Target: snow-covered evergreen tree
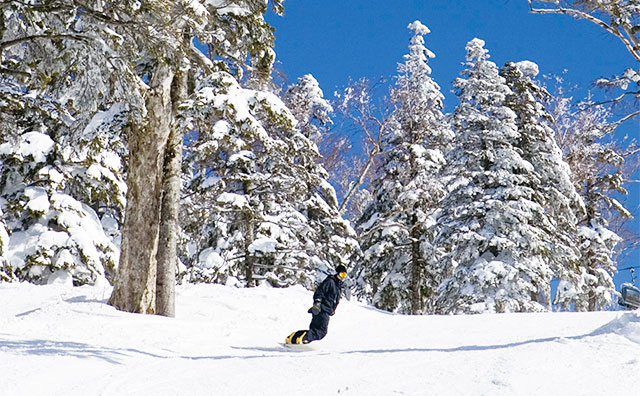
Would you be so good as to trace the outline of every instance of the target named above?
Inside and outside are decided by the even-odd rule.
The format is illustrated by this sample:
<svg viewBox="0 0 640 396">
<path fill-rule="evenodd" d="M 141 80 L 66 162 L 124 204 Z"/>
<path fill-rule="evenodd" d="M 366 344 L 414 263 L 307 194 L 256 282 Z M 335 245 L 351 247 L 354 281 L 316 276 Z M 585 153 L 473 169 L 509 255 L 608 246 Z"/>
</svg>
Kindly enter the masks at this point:
<svg viewBox="0 0 640 396">
<path fill-rule="evenodd" d="M 118 248 L 106 234 L 98 212 L 102 214 L 105 224 L 117 224 L 118 216 L 124 206 L 125 184 L 123 180 L 120 158 L 117 148 L 123 145 L 116 140 L 96 137 L 95 130 L 107 124 L 116 123 L 113 112 L 100 113 L 85 129 L 81 137 L 74 139 L 71 132 L 75 121 L 58 101 L 6 84 L 2 87 L 5 100 L 0 106 L 0 116 L 8 132 L 0 143 L 0 202 L 10 237 L 4 251 L 6 262 L 3 273 L 9 278 L 44 283 L 57 271 L 61 271 L 55 277 L 68 276 L 77 284 L 92 283 L 101 277 L 113 275 L 117 260 Z"/>
<path fill-rule="evenodd" d="M 19 279 L 46 282 L 49 273 L 62 269 L 67 270 L 78 284 L 95 281 L 98 276 L 113 277 L 118 255 L 119 224 L 124 212 L 126 188 L 124 181 L 124 142 L 121 136 L 121 128 L 128 120 L 129 106 L 124 104 L 134 90 L 122 84 L 123 80 L 115 77 L 124 62 L 108 49 L 122 44 L 122 37 L 109 27 L 106 8 L 96 2 L 86 2 L 81 12 L 73 1 L 60 7 L 24 2 L 7 2 L 3 7 L 4 18 L 0 28 L 0 39 L 3 50 L 0 83 L 2 98 L 0 119 L 2 131 L 0 156 L 5 165 L 0 172 L 0 185 L 5 217 L 11 236 L 7 255 L 10 271 Z M 117 11 L 122 11 L 132 4 L 122 2 Z"/>
<path fill-rule="evenodd" d="M 351 145 L 348 138 L 330 130 L 330 126 L 334 124 L 331 115 L 334 111 L 330 102 L 324 98 L 324 94 L 317 81 L 312 75 L 308 74 L 298 79 L 296 83 L 291 84 L 283 94 L 283 100 L 298 122 L 297 127 L 301 132 L 317 146 L 320 154 L 318 160 L 334 179 L 343 163 L 345 156 Z"/>
<path fill-rule="evenodd" d="M 579 311 L 604 309 L 613 303 L 613 297 L 616 293 L 612 277 L 616 270 L 615 249 L 621 239 L 608 227 L 608 222 L 616 216 L 628 218 L 632 215 L 614 198 L 613 193 L 625 194 L 623 172 L 624 158 L 615 143 L 608 138 L 614 129 L 607 121 L 609 113 L 602 107 L 589 102 L 579 111 L 571 111 L 570 98 L 557 98 L 555 110 L 555 132 L 564 150 L 565 157 L 572 170 L 573 182 L 584 202 L 584 210 L 579 218 L 578 229 L 579 247 L 581 252 L 575 276 L 571 278 L 561 278 L 556 303 L 564 309 L 574 309 Z"/>
<path fill-rule="evenodd" d="M 550 271 L 543 259 L 549 248 L 544 231 L 544 208 L 534 200 L 535 193 L 531 186 L 537 182 L 531 163 L 523 159 L 517 146 L 520 136 L 516 122 L 516 114 L 503 103 L 512 92 L 498 72 L 497 66 L 488 60 L 489 56 L 482 40 L 473 38 L 467 45 L 467 61 L 463 76 L 454 82 L 460 102 L 453 113 L 453 125 L 456 133 L 453 150 L 449 153 L 446 173 L 448 177 L 448 195 L 443 199 L 437 220 L 439 232 L 436 240 L 447 275 L 440 288 L 436 309 L 441 313 L 466 313 L 540 311 L 545 307 L 538 302 L 538 294 L 543 281 L 547 279 Z"/>
<path fill-rule="evenodd" d="M 430 77 L 431 69 L 426 62 L 435 55 L 424 46 L 424 35 L 430 32 L 419 20 L 408 25 L 413 34 L 404 63 L 399 64 L 396 84 L 391 93 L 391 100 L 397 106 L 392 116 L 392 126 L 382 140 L 384 149 L 372 187 L 374 197 L 358 223 L 358 227 L 364 258 L 358 266 L 358 280 L 362 294 L 379 308 L 404 313 L 419 313 L 432 312 L 438 275 L 432 257 L 433 210 L 445 191 L 438 175 L 444 163 L 444 153 L 453 135 L 442 114 L 443 96 L 437 83 Z"/>
<path fill-rule="evenodd" d="M 305 136 L 317 145 L 322 138 L 320 128 L 332 123 L 330 115 L 333 109 L 330 103 L 326 100 L 317 80 L 310 73 L 302 77 L 295 83 L 289 86 L 284 94 L 283 100 L 298 122 L 298 127 Z"/>
<path fill-rule="evenodd" d="M 193 166 L 189 190 L 193 192 L 187 203 L 184 228 L 190 242 L 184 256 L 189 268 L 187 276 L 188 281 L 237 282 L 252 285 L 263 278 L 275 286 L 298 284 L 312 287 L 318 271 L 327 273 L 339 264 L 349 265 L 349 258 L 358 251 L 354 230 L 338 215 L 336 193 L 326 180 L 327 174 L 317 162 L 318 153 L 314 144 L 295 127 L 297 121 L 281 100 L 271 93 L 243 88 L 230 74 L 220 72 L 201 82 L 189 122 L 194 133 L 187 158 Z"/>
<path fill-rule="evenodd" d="M 548 245 L 542 257 L 546 265 L 536 280 L 540 292 L 540 303 L 551 309 L 550 281 L 552 276 L 561 279 L 577 279 L 577 261 L 580 254 L 578 250 L 577 216 L 583 213 L 584 205 L 572 182 L 573 175 L 569 166 L 564 160 L 562 151 L 555 140 L 552 125 L 553 119 L 543 106 L 550 96 L 546 90 L 538 85 L 534 79 L 538 74 L 538 67 L 534 62 L 524 61 L 517 63 L 507 62 L 499 72 L 513 92 L 506 98 L 506 105 L 516 113 L 519 137 L 515 144 L 520 150 L 522 158 L 532 164 L 535 181 L 530 186 L 533 191 L 532 200 L 545 208 L 545 218 L 538 224 L 544 231 Z"/>
</svg>

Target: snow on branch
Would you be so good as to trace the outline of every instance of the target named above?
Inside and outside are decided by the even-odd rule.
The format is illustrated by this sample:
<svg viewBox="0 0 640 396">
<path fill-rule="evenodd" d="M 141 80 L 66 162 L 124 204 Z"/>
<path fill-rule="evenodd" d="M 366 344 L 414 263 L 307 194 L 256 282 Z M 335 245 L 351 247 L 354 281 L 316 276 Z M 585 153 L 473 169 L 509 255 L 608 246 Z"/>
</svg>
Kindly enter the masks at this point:
<svg viewBox="0 0 640 396">
<path fill-rule="evenodd" d="M 12 46 L 21 44 L 26 42 L 38 40 L 43 39 L 51 40 L 60 39 L 67 39 L 88 42 L 92 40 L 92 38 L 88 36 L 79 34 L 56 34 L 54 35 L 35 35 L 17 38 L 16 39 L 0 42 L 0 51 Z"/>
<path fill-rule="evenodd" d="M 560 5 L 559 1 L 541 0 L 528 0 L 530 11 L 537 14 L 562 14 L 571 16 L 577 19 L 581 19 L 589 21 L 601 27 L 622 41 L 630 54 L 640 63 L 640 43 L 635 35 L 637 32 L 637 26 L 631 26 L 631 22 L 628 18 L 620 17 L 620 12 L 619 8 L 624 8 L 625 4 L 618 4 L 621 2 L 612 2 L 613 4 L 602 5 L 603 9 L 599 10 L 612 17 L 610 24 L 586 11 L 575 8 L 566 8 Z M 553 5 L 548 8 L 536 8 L 533 3 L 550 3 Z"/>
</svg>

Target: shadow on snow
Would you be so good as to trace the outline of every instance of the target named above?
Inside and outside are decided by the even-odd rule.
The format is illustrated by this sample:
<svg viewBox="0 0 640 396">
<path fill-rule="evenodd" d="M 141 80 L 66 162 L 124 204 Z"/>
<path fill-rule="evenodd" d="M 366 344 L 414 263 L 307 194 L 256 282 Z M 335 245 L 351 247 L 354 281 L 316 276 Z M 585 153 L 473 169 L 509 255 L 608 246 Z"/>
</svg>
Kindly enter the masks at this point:
<svg viewBox="0 0 640 396">
<path fill-rule="evenodd" d="M 234 359 L 252 359 L 298 356 L 313 356 L 337 354 L 370 354 L 403 353 L 454 352 L 467 352 L 497 350 L 550 342 L 564 342 L 570 340 L 577 340 L 609 334 L 616 334 L 625 337 L 631 341 L 640 343 L 640 339 L 636 338 L 635 333 L 640 334 L 640 316 L 633 313 L 626 313 L 587 334 L 563 337 L 551 337 L 514 342 L 496 345 L 472 345 L 447 348 L 410 348 L 333 351 L 312 350 L 313 354 L 307 354 L 276 347 L 249 346 L 239 347 L 232 346 L 231 349 L 251 351 L 257 354 L 251 355 L 185 356 L 177 355 L 164 356 L 131 348 L 117 348 L 93 346 L 88 344 L 64 341 L 40 340 L 23 340 L 13 341 L 0 339 L 0 352 L 13 352 L 19 354 L 24 354 L 42 356 L 64 356 L 99 359 L 114 364 L 121 364 L 121 360 L 134 355 L 143 355 L 151 358 L 162 359 L 208 360 L 212 361 Z"/>
</svg>

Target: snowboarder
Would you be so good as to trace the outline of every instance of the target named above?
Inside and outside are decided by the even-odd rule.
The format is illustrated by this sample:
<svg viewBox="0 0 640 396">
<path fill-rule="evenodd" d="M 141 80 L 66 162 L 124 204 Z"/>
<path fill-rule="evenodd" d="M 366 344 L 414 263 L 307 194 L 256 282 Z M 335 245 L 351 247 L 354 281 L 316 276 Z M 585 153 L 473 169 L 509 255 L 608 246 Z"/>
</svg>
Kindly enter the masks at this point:
<svg viewBox="0 0 640 396">
<path fill-rule="evenodd" d="M 313 306 L 307 311 L 313 315 L 309 330 L 301 330 L 294 332 L 287 337 L 285 342 L 288 344 L 306 344 L 324 338 L 328 330 L 329 317 L 333 316 L 341 298 L 343 283 L 347 276 L 346 266 L 340 265 L 336 266 L 336 274 L 329 276 L 319 285 L 314 294 L 313 299 L 314 299 Z"/>
</svg>

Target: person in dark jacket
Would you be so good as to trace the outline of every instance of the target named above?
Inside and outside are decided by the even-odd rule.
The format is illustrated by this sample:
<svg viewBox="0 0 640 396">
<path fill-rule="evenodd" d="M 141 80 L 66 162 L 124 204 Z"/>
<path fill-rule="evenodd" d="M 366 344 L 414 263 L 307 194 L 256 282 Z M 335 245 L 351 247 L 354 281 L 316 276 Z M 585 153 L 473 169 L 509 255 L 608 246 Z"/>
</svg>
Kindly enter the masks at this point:
<svg viewBox="0 0 640 396">
<path fill-rule="evenodd" d="M 286 339 L 286 343 L 291 344 L 306 344 L 324 338 L 327 333 L 330 316 L 333 316 L 341 298 L 342 288 L 342 284 L 347 276 L 346 267 L 339 264 L 336 268 L 336 274 L 327 277 L 318 287 L 315 292 L 313 297 L 314 301 L 312 307 L 308 310 L 313 316 L 308 330 L 301 330 L 293 333 Z"/>
</svg>

